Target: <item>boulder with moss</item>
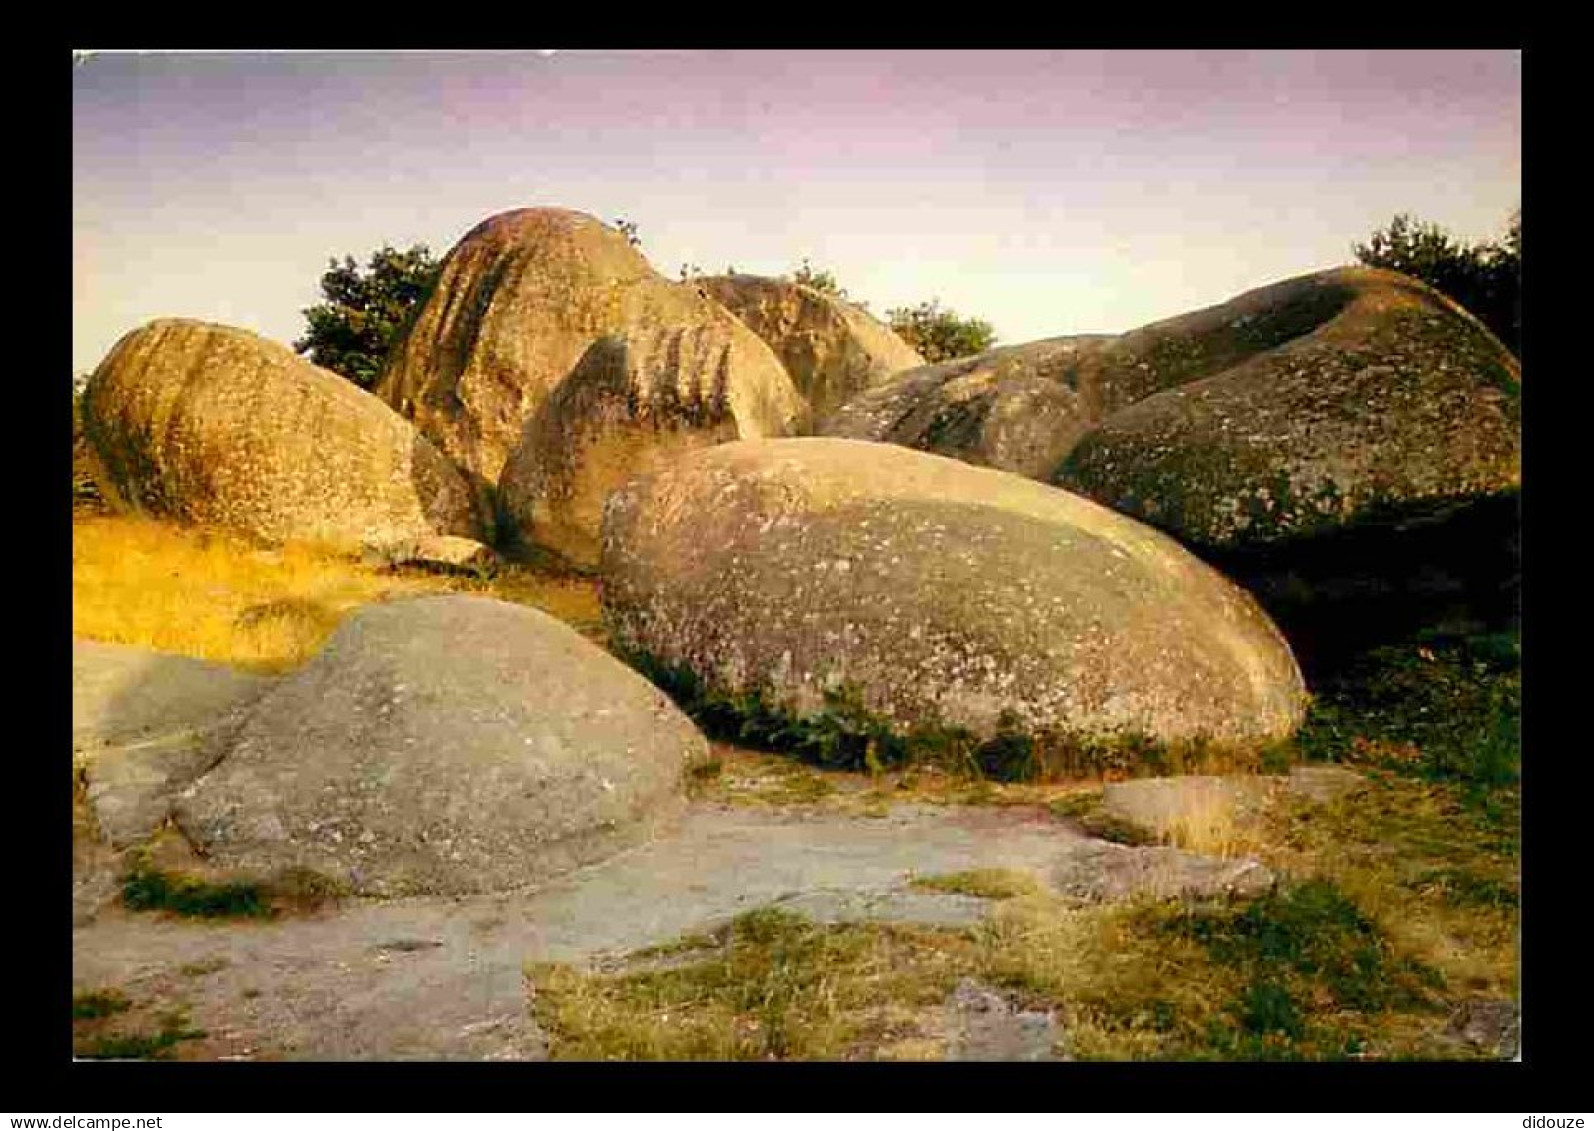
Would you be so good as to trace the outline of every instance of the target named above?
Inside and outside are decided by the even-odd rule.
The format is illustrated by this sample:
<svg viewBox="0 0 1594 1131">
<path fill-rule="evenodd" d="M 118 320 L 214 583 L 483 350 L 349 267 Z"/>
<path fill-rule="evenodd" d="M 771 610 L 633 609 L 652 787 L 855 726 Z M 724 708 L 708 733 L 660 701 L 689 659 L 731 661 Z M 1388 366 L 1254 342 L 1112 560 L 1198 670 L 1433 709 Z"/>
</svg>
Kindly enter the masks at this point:
<svg viewBox="0 0 1594 1131">
<path fill-rule="evenodd" d="M 245 330 L 184 319 L 162 319 L 124 336 L 92 375 L 83 398 L 82 419 L 106 497 L 118 508 L 145 510 L 197 524 L 232 529 L 269 540 L 307 539 L 353 548 L 441 533 L 480 538 L 477 513 L 468 484 L 437 450 L 385 404 L 338 375 L 304 361 L 287 348 Z"/>
<path fill-rule="evenodd" d="M 1083 361 L 1114 340 L 1105 335 L 1077 335 L 997 348 L 974 356 L 910 369 L 862 391 L 822 419 L 815 430 L 819 435 L 893 443 L 1035 478 L 1048 476 L 1097 418 L 1089 399 L 1081 394 L 1079 377 Z"/>
<path fill-rule="evenodd" d="M 663 694 L 573 629 L 535 609 L 481 597 L 450 595 L 367 606 L 346 620 L 315 659 L 262 695 L 224 749 L 220 762 L 178 797 L 177 823 L 215 869 L 262 875 L 307 868 L 365 895 L 460 894 L 526 886 L 636 844 L 680 814 L 684 773 L 708 754 L 703 737 Z"/>
<path fill-rule="evenodd" d="M 1254 747 L 1289 734 L 1303 717 L 1303 685 L 1287 643 L 1250 597 L 1162 534 L 1077 496 L 1021 477 L 891 445 L 825 438 L 732 442 L 691 454 L 611 495 L 603 530 L 603 608 L 614 645 L 656 672 L 687 672 L 696 688 L 717 700 L 820 725 L 838 703 L 858 712 L 883 735 L 960 734 L 990 743 L 1059 736 L 1093 742 L 1135 736 L 1162 742 Z"/>
<path fill-rule="evenodd" d="M 834 295 L 795 282 L 744 274 L 695 278 L 694 283 L 734 313 L 773 349 L 810 405 L 815 419 L 821 418 L 856 394 L 900 371 L 924 365 L 924 358 L 890 329 L 861 308 Z"/>
<path fill-rule="evenodd" d="M 609 493 L 627 481 L 662 466 L 681 453 L 709 445 L 761 434 L 755 408 L 728 359 L 734 342 L 722 326 L 703 326 L 692 329 L 641 330 L 600 338 L 531 418 L 499 481 L 500 526 L 519 539 L 552 550 L 569 563 L 588 568 L 597 566 L 603 507 Z"/>
<path fill-rule="evenodd" d="M 1406 275 L 1349 267 L 1301 277 L 1242 295 L 1231 302 L 1134 332 L 1093 360 L 1096 385 L 1128 403 L 1079 440 L 1052 481 L 1168 532 L 1255 588 L 1275 611 L 1310 603 L 1339 610 L 1380 597 L 1393 606 L 1420 596 L 1505 583 L 1512 574 L 1521 472 L 1520 364 L 1480 322 L 1433 289 Z"/>
<path fill-rule="evenodd" d="M 599 336 L 660 328 L 717 333 L 728 343 L 723 360 L 742 399 L 746 425 L 760 435 L 790 435 L 808 428 L 808 406 L 769 347 L 729 312 L 694 287 L 660 277 L 622 233 L 583 213 L 555 208 L 529 208 L 498 214 L 477 225 L 445 256 L 436 285 L 392 355 L 376 387 L 375 393 L 412 421 L 484 490 L 495 485 L 528 420 Z"/>
</svg>

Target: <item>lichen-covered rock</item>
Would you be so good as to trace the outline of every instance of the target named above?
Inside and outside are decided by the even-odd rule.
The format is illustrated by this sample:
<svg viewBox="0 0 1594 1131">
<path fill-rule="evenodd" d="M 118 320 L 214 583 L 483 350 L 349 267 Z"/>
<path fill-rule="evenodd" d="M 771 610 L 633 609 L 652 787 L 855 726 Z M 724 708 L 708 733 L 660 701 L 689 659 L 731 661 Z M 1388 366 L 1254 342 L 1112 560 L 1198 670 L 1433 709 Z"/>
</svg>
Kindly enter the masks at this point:
<svg viewBox="0 0 1594 1131">
<path fill-rule="evenodd" d="M 1077 444 L 1053 477 L 1056 483 L 1168 531 L 1187 544 L 1221 549 L 1274 543 L 1369 522 L 1388 523 L 1435 518 L 1479 498 L 1517 491 L 1520 483 L 1520 369 L 1514 357 L 1476 320 L 1425 284 L 1392 272 L 1351 267 L 1306 276 L 1242 295 L 1229 303 L 1134 332 L 1092 360 L 1099 385 L 1130 405 L 1110 415 Z"/>
<path fill-rule="evenodd" d="M 537 882 L 635 843 L 680 811 L 683 771 L 708 755 L 703 737 L 659 691 L 566 625 L 532 608 L 480 597 L 442 596 L 368 606 L 349 618 L 314 659 L 260 698 L 218 765 L 179 796 L 175 815 L 182 829 L 216 868 L 269 875 L 285 868 L 309 868 L 368 895 L 447 894 L 507 889 Z"/>
<path fill-rule="evenodd" d="M 815 420 L 830 412 L 859 391 L 877 384 L 898 371 L 925 365 L 924 358 L 887 326 L 880 323 L 864 310 L 833 295 L 792 281 L 732 273 L 693 280 L 745 323 L 773 349 L 810 405 Z"/>
<path fill-rule="evenodd" d="M 717 330 L 730 340 L 726 361 L 745 398 L 749 424 L 760 435 L 789 435 L 808 428 L 808 406 L 769 347 L 729 312 L 690 285 L 672 282 L 657 274 L 621 233 L 582 213 L 552 208 L 513 210 L 482 221 L 451 250 L 441 266 L 439 280 L 379 379 L 376 394 L 412 421 L 481 486 L 495 484 L 528 419 L 599 336 L 642 329 Z"/>
<path fill-rule="evenodd" d="M 826 692 L 856 697 L 858 707 L 900 734 L 920 725 L 956 728 L 987 738 L 1007 730 L 1103 737 L 1132 733 L 1160 740 L 1252 744 L 1287 735 L 1303 713 L 1302 680 L 1287 644 L 1249 596 L 1161 534 L 1069 493 L 1016 476 L 890 445 L 824 438 L 732 442 L 691 454 L 611 495 L 603 529 L 603 609 L 615 645 L 665 668 L 686 668 L 708 689 L 731 697 L 756 691 L 781 710 L 808 719 L 826 710 Z"/>
<path fill-rule="evenodd" d="M 338 375 L 310 364 L 285 347 L 241 329 L 182 319 L 163 319 L 123 336 L 90 378 L 82 405 L 83 422 L 107 496 L 116 506 L 153 511 L 198 524 L 230 528 L 270 540 L 309 539 L 353 547 L 441 532 L 477 538 L 481 533 L 469 486 L 441 454 L 385 404 Z"/>
<path fill-rule="evenodd" d="M 730 362 L 732 338 L 722 325 L 640 331 L 598 339 L 531 418 L 499 481 L 500 511 L 520 539 L 551 549 L 572 564 L 591 568 L 598 564 L 603 506 L 610 492 L 627 481 L 662 466 L 684 451 L 759 434 L 756 398 L 750 398 Z"/>
<path fill-rule="evenodd" d="M 1144 361 L 1095 378 L 1126 397 L 1162 382 L 1176 384 L 1115 412 L 1079 441 L 1051 479 L 1171 534 L 1251 591 L 1290 635 L 1303 664 L 1320 671 L 1360 649 L 1441 620 L 1502 627 L 1517 615 L 1519 598 L 1520 368 L 1515 358 L 1476 320 L 1425 284 L 1392 272 L 1352 267 L 1315 274 L 1244 294 L 1230 303 L 1126 335 Z M 1100 366 L 1136 355 L 1117 344 L 1091 361 Z"/>
<path fill-rule="evenodd" d="M 975 356 L 910 369 L 862 392 L 822 419 L 815 429 L 818 435 L 893 443 L 1035 478 L 1048 476 L 1077 441 L 1097 421 L 1088 400 L 1080 394 L 1079 375 L 1083 361 L 1113 340 L 1109 335 L 1082 335 L 1061 337 L 990 350 Z"/>
</svg>

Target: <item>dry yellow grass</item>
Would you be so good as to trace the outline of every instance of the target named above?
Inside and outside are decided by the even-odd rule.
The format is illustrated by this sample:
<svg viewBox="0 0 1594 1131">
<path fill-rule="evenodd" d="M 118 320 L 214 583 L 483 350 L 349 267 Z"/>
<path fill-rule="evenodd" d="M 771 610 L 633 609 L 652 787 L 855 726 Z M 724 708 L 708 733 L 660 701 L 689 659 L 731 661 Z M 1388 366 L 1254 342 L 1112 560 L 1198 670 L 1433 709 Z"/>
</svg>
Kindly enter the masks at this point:
<svg viewBox="0 0 1594 1131">
<path fill-rule="evenodd" d="M 1168 844 L 1198 853 L 1228 858 L 1254 855 L 1265 843 L 1256 815 L 1244 812 L 1241 803 L 1230 793 L 1221 789 L 1197 793 L 1171 821 L 1162 839 Z"/>
<path fill-rule="evenodd" d="M 267 549 L 241 536 L 193 528 L 141 515 L 78 515 L 73 528 L 73 635 L 197 657 L 265 672 L 293 669 L 313 655 L 349 612 L 371 602 L 431 592 L 475 592 L 538 607 L 592 635 L 598 635 L 600 615 L 594 583 L 579 579 L 549 577 L 509 568 L 490 581 L 458 576 L 388 573 L 324 546 L 298 542 Z"/>
</svg>

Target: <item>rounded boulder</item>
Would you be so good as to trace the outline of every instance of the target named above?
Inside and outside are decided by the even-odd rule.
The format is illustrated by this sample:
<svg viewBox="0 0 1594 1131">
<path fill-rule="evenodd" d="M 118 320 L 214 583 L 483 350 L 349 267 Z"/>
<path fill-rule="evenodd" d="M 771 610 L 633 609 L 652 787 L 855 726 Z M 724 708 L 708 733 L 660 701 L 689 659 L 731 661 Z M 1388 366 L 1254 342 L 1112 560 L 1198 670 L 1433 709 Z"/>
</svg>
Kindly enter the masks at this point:
<svg viewBox="0 0 1594 1131">
<path fill-rule="evenodd" d="M 691 454 L 611 495 L 603 530 L 603 605 L 613 642 L 626 653 L 665 670 L 685 668 L 708 691 L 734 697 L 754 694 L 799 719 L 816 717 L 838 693 L 899 734 L 924 726 L 958 728 L 986 739 L 1005 731 L 1259 744 L 1288 734 L 1299 724 L 1304 708 L 1302 678 L 1283 636 L 1248 595 L 1165 536 L 1078 496 L 1017 476 L 891 445 L 826 438 L 734 442 Z"/>
<path fill-rule="evenodd" d="M 1350 267 L 1306 276 L 1243 295 L 1229 303 L 1130 334 L 1145 357 L 1173 359 L 1138 366 L 1143 379 L 1171 385 L 1111 414 L 1076 445 L 1053 476 L 1056 483 L 1169 532 L 1187 544 L 1221 550 L 1274 544 L 1371 523 L 1385 525 L 1439 518 L 1482 498 L 1515 494 L 1521 483 L 1520 365 L 1474 317 L 1424 283 L 1390 271 Z"/>
<path fill-rule="evenodd" d="M 520 541 L 551 549 L 567 562 L 586 569 L 598 565 L 602 512 L 609 493 L 630 479 L 656 469 L 684 451 L 759 434 L 758 421 L 728 362 L 732 338 L 720 327 L 700 327 L 695 330 L 656 330 L 601 337 L 531 418 L 500 479 L 498 496 L 502 525 Z"/>
<path fill-rule="evenodd" d="M 708 756 L 704 738 L 664 695 L 570 627 L 534 609 L 481 597 L 449 595 L 367 606 L 344 623 L 314 659 L 262 697 L 232 739 L 217 766 L 179 795 L 175 816 L 185 833 L 217 868 L 260 874 L 307 867 L 366 895 L 457 894 L 509 889 L 540 881 L 637 843 L 680 812 L 684 770 Z"/>
<path fill-rule="evenodd" d="M 1079 372 L 1082 362 L 1113 340 L 1110 336 L 1079 334 L 994 349 L 974 356 L 909 369 L 858 394 L 818 423 L 817 435 L 892 443 L 1034 478 L 1045 478 L 1096 420 L 1090 401 L 1080 393 Z"/>
<path fill-rule="evenodd" d="M 774 350 L 818 420 L 861 390 L 877 384 L 896 372 L 924 365 L 924 358 L 893 331 L 859 307 L 831 294 L 788 280 L 741 274 L 697 278 L 694 282 L 733 313 Z"/>
<path fill-rule="evenodd" d="M 110 500 L 120 507 L 153 511 L 193 523 L 234 529 L 269 540 L 310 539 L 351 547 L 378 545 L 437 533 L 479 538 L 481 533 L 469 486 L 441 454 L 388 406 L 342 377 L 304 361 L 287 348 L 244 330 L 185 319 L 154 322 L 121 338 L 90 379 L 82 405 L 83 428 L 95 452 L 94 467 Z"/>
<path fill-rule="evenodd" d="M 768 346 L 728 311 L 694 287 L 660 277 L 621 232 L 581 212 L 555 208 L 527 208 L 494 215 L 476 226 L 444 257 L 437 283 L 387 364 L 375 390 L 473 478 L 477 487 L 495 486 L 529 419 L 598 337 L 637 330 L 714 328 L 730 342 L 725 359 L 760 435 L 791 435 L 809 427 L 809 408 Z"/>
</svg>

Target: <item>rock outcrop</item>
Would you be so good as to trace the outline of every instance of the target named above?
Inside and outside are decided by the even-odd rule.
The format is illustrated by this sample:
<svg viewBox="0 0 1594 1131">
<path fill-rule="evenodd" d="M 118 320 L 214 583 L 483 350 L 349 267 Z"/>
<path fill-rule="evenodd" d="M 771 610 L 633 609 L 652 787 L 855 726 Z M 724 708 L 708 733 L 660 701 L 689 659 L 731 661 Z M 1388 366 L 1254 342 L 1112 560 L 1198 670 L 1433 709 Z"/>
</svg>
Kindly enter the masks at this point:
<svg viewBox="0 0 1594 1131">
<path fill-rule="evenodd" d="M 174 795 L 215 763 L 221 744 L 247 708 L 273 685 L 273 679 L 210 662 L 133 647 L 86 640 L 73 640 L 73 760 L 101 836 L 118 850 L 145 839 L 169 816 Z"/>
<path fill-rule="evenodd" d="M 732 382 L 743 391 L 748 422 L 761 435 L 785 435 L 807 430 L 808 407 L 770 348 L 729 312 L 688 284 L 672 282 L 657 274 L 621 233 L 582 213 L 551 208 L 509 211 L 481 222 L 451 250 L 441 266 L 439 280 L 391 358 L 375 392 L 410 420 L 481 487 L 495 485 L 529 418 L 599 336 L 665 328 L 688 333 L 711 329 L 730 340 L 726 359 Z"/>
<path fill-rule="evenodd" d="M 118 507 L 148 510 L 198 524 L 230 528 L 269 540 L 312 539 L 353 548 L 439 533 L 481 536 L 470 487 L 431 444 L 382 402 L 336 374 L 308 363 L 285 347 L 241 329 L 181 319 L 155 321 L 122 337 L 91 377 L 83 400 L 83 427 L 94 449 L 106 496 Z"/>
<path fill-rule="evenodd" d="M 499 481 L 500 529 L 511 529 L 519 539 L 553 550 L 568 562 L 585 568 L 598 565 L 603 507 L 609 493 L 630 479 L 662 467 L 683 451 L 760 434 L 756 399 L 740 384 L 730 360 L 733 338 L 721 325 L 686 330 L 642 330 L 598 339 L 531 418 Z"/>
<path fill-rule="evenodd" d="M 1317 639 L 1327 655 L 1347 627 L 1419 623 L 1446 607 L 1469 607 L 1486 621 L 1510 616 L 1519 569 L 1516 552 L 1521 461 L 1520 367 L 1515 358 L 1474 318 L 1422 282 L 1388 271 L 1352 267 L 1305 276 L 1243 295 L 1227 304 L 1134 332 L 1094 359 L 1097 385 L 1134 402 L 1110 415 L 1077 443 L 1052 481 L 1170 533 L 1256 593 L 1296 640 Z"/>
<path fill-rule="evenodd" d="M 795 282 L 743 274 L 702 277 L 692 281 L 737 316 L 775 351 L 818 420 L 862 390 L 877 384 L 899 371 L 925 365 L 925 359 L 888 327 L 857 306 L 835 296 Z"/>
<path fill-rule="evenodd" d="M 1135 332 L 1096 360 L 1114 373 L 1106 384 L 1120 397 L 1138 371 L 1134 393 L 1165 387 L 1111 415 L 1078 444 L 1055 477 L 1057 483 L 1171 532 L 1187 543 L 1221 548 L 1277 542 L 1375 519 L 1419 519 L 1443 513 L 1472 498 L 1515 491 L 1520 483 L 1520 368 L 1509 352 L 1477 321 L 1428 286 L 1392 272 L 1355 267 L 1307 276 L 1243 295 L 1228 304 Z M 1124 355 L 1131 350 L 1147 358 L 1168 357 L 1167 364 L 1128 367 Z"/>
<path fill-rule="evenodd" d="M 855 697 L 855 706 L 900 734 L 922 725 L 959 728 L 987 739 L 1010 727 L 1025 733 L 1061 732 L 1094 738 L 1132 733 L 1171 742 L 1202 738 L 1241 746 L 1285 736 L 1299 724 L 1304 706 L 1300 674 L 1282 637 L 1249 596 L 1161 534 L 1076 496 L 1027 479 L 885 444 L 808 438 L 729 443 L 692 454 L 612 494 L 603 527 L 604 614 L 616 646 L 667 670 L 684 668 L 707 689 L 731 698 L 756 692 L 785 713 L 810 719 L 827 709 L 826 693 Z"/>
<path fill-rule="evenodd" d="M 703 737 L 664 695 L 566 625 L 536 610 L 486 598 L 450 595 L 368 606 L 346 620 L 315 659 L 262 696 L 227 747 L 219 764 L 180 795 L 175 813 L 180 826 L 213 867 L 260 874 L 305 867 L 367 895 L 447 894 L 503 890 L 537 882 L 635 843 L 680 811 L 683 771 L 708 755 Z"/>
<path fill-rule="evenodd" d="M 1083 361 L 1114 340 L 1110 336 L 1081 334 L 998 348 L 973 356 L 911 369 L 863 391 L 820 421 L 815 430 L 819 435 L 893 443 L 1039 479 L 1047 477 L 1097 419 L 1089 398 L 1081 394 L 1079 377 Z"/>
</svg>

